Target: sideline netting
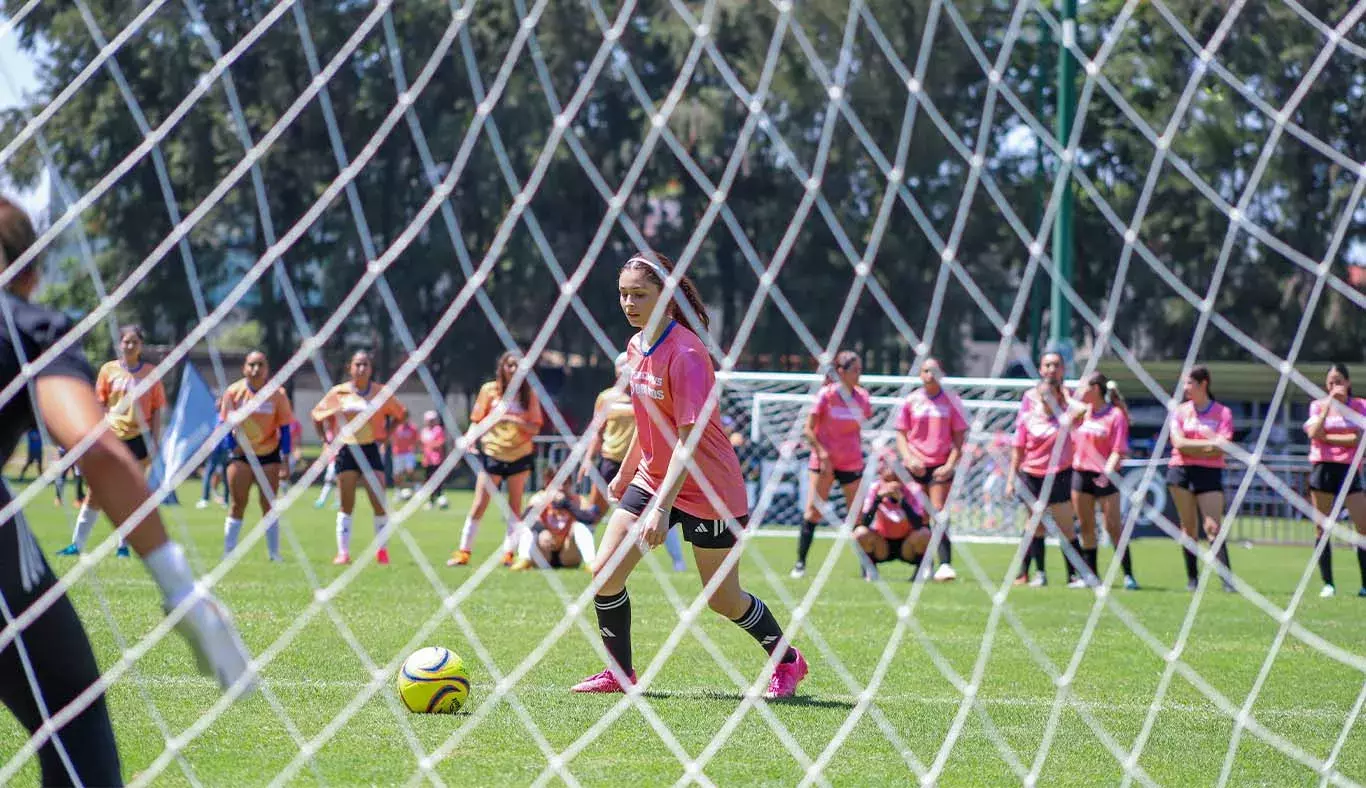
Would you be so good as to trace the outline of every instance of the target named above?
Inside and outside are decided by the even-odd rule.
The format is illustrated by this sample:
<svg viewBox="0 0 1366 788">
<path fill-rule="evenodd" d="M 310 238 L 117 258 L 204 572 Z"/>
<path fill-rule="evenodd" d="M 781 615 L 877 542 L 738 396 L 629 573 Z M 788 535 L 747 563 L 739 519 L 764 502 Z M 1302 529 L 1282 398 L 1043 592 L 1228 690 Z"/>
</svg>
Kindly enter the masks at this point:
<svg viewBox="0 0 1366 788">
<path fill-rule="evenodd" d="M 917 59 L 894 49 L 872 6 L 850 0 L 835 62 L 823 58 L 791 2 L 775 2 L 776 22 L 755 88 L 746 87 L 716 43 L 717 2 L 696 10 L 677 0 L 662 10 L 693 33 L 667 96 L 655 102 L 621 44 L 638 5 L 628 0 L 612 15 L 596 0 L 583 4 L 599 43 L 573 94 L 561 103 L 534 33 L 549 3 L 513 0 L 521 25 L 488 83 L 477 66 L 467 22 L 480 10 L 474 2 L 454 7 L 436 48 L 410 77 L 388 0 L 379 0 L 328 60 L 319 57 L 301 3 L 283 0 L 233 42 L 216 41 L 197 0 L 182 3 L 215 63 L 160 125 L 151 126 L 119 71 L 118 58 L 149 20 L 177 4 L 153 0 L 112 37 L 101 31 L 84 0 L 74 0 L 99 54 L 0 150 L 0 170 L 28 143 L 37 147 L 66 206 L 20 264 L 43 252 L 68 229 L 77 234 L 81 260 L 102 302 L 60 345 L 112 327 L 113 309 L 156 266 L 182 264 L 191 288 L 199 324 L 156 365 L 153 380 L 167 378 L 200 342 L 209 345 L 218 389 L 232 380 L 208 338 L 251 289 L 272 284 L 282 293 L 300 345 L 253 403 L 310 364 L 325 385 L 332 382 L 320 354 L 371 289 L 377 291 L 408 358 L 385 384 L 388 393 L 416 374 L 435 403 L 445 403 L 426 360 L 460 315 L 475 307 L 487 318 L 505 347 L 537 359 L 562 319 L 572 310 L 609 358 L 619 351 L 592 313 L 578 294 L 592 266 L 621 263 L 603 255 L 610 238 L 621 232 L 638 248 L 649 248 L 646 235 L 626 208 L 654 151 L 667 149 L 698 188 L 714 197 L 677 256 L 681 271 L 692 265 L 709 233 L 729 234 L 760 284 L 728 347 L 713 346 L 722 368 L 713 409 L 746 389 L 736 366 L 762 310 L 777 310 L 790 325 L 805 351 L 828 368 L 865 290 L 920 358 L 934 342 L 951 282 L 961 286 L 1002 337 L 991 363 L 995 379 L 1017 352 L 1012 342 L 1035 277 L 1056 275 L 1047 243 L 1069 177 L 1125 241 L 1105 306 L 1097 312 L 1066 283 L 1062 292 L 1105 350 L 1129 365 L 1150 397 L 1175 407 L 1177 392 L 1163 390 L 1112 329 L 1133 258 L 1200 313 L 1184 369 L 1195 363 L 1202 338 L 1211 327 L 1281 374 L 1270 411 L 1275 412 L 1293 386 L 1320 398 L 1324 391 L 1293 368 L 1319 298 L 1328 287 L 1366 311 L 1366 298 L 1332 271 L 1366 186 L 1366 166 L 1346 157 L 1293 121 L 1294 111 L 1331 57 L 1366 58 L 1346 36 L 1366 14 L 1366 1 L 1332 25 L 1291 0 L 1284 3 L 1322 36 L 1322 45 L 1286 104 L 1273 108 L 1219 62 L 1218 51 L 1248 3 L 1229 2 L 1210 40 L 1200 43 L 1162 0 L 1149 3 L 1197 57 L 1167 128 L 1154 129 L 1107 78 L 1103 67 L 1141 3 L 1128 0 L 1093 51 L 1084 51 L 1047 5 L 1016 2 L 991 56 L 953 0 L 929 2 Z M 990 599 L 990 615 L 973 668 L 965 675 L 944 658 L 917 618 L 924 583 L 904 591 L 876 584 L 896 623 L 870 677 L 862 682 L 807 617 L 850 540 L 852 518 L 828 506 L 824 515 L 837 543 L 799 592 L 757 551 L 743 551 L 792 612 L 785 633 L 810 647 L 857 700 L 843 725 L 819 751 L 807 751 L 760 698 L 764 679 L 741 672 L 695 622 L 706 613 L 706 595 L 680 596 L 657 561 L 648 560 L 679 620 L 640 677 L 646 689 L 683 637 L 697 638 L 744 696 L 706 748 L 689 753 L 640 691 L 626 695 L 563 751 L 552 745 L 518 698 L 519 683 L 572 627 L 605 658 L 591 615 L 592 590 L 573 593 L 554 572 L 545 574 L 568 614 L 513 668 L 499 668 L 460 608 L 498 565 L 493 553 L 455 588 L 403 527 L 435 482 L 392 513 L 385 537 L 402 544 L 444 604 L 390 660 L 374 658 L 332 604 L 374 558 L 367 550 L 333 582 L 322 583 L 290 526 L 289 510 L 323 472 L 316 464 L 276 504 L 277 516 L 314 599 L 276 640 L 254 656 L 262 671 L 314 620 L 327 618 L 373 677 L 317 734 L 304 736 L 264 679 L 260 687 L 299 751 L 273 785 L 316 767 L 314 756 L 379 692 L 419 764 L 411 780 L 441 782 L 434 768 L 499 705 L 507 702 L 546 759 L 536 784 L 558 779 L 575 786 L 573 759 L 628 710 L 639 712 L 679 762 L 683 782 L 710 784 L 705 767 L 749 714 L 759 715 L 814 784 L 861 719 L 870 718 L 920 782 L 939 777 L 973 716 L 1005 763 L 1027 784 L 1039 778 L 1064 712 L 1078 714 L 1132 782 L 1154 783 L 1139 763 L 1173 678 L 1180 676 L 1235 723 L 1219 784 L 1228 783 L 1241 737 L 1252 737 L 1316 772 L 1324 783 L 1355 784 L 1334 766 L 1366 699 L 1366 683 L 1328 756 L 1314 755 L 1259 722 L 1253 708 L 1278 653 L 1289 639 L 1365 676 L 1366 659 L 1296 621 L 1295 613 L 1312 577 L 1312 561 L 1283 608 L 1234 575 L 1235 588 L 1279 626 L 1255 684 L 1242 702 L 1221 693 L 1182 657 L 1216 565 L 1202 546 L 1203 578 L 1174 641 L 1155 634 L 1108 588 L 1119 568 L 1111 563 L 1074 653 L 1064 665 L 1048 655 L 1010 605 L 1011 576 L 992 577 L 966 548 L 959 563 Z M 1249 219 L 1248 208 L 1277 143 L 1288 134 L 1356 178 L 1323 259 L 1310 259 Z M 448 739 L 428 752 L 388 687 L 399 661 L 449 618 L 461 629 L 490 681 Z M 1239 236 L 1245 233 L 1313 277 L 1308 306 L 1285 356 L 1276 356 L 1211 308 Z M 1271 130 L 1236 202 L 1227 200 L 1169 145 L 1205 81 L 1217 81 L 1251 102 Z M 42 129 L 85 83 L 103 73 L 113 79 L 145 139 L 83 194 L 63 180 Z M 1110 730 L 1072 683 L 1103 613 L 1121 620 L 1166 666 L 1141 729 L 1130 745 Z M 81 215 L 147 158 L 151 160 L 173 230 L 117 287 L 102 283 Z M 1178 170 L 1229 221 L 1208 291 L 1194 292 L 1144 242 L 1140 231 L 1162 168 Z M 369 265 L 324 323 L 310 325 L 292 283 L 276 263 L 342 195 Z M 1043 20 L 1079 60 L 1083 73 L 1073 137 L 1063 146 L 1001 76 L 1031 14 Z M 1057 686 L 1042 744 L 1035 752 L 1017 752 L 976 697 L 998 636 L 1009 628 Z M 1072 168 L 1093 95 L 1099 89 L 1151 143 L 1154 158 L 1132 217 L 1121 217 L 1086 173 Z M 914 639 L 960 696 L 950 731 L 934 752 L 914 752 L 874 701 L 897 650 Z M 189 211 L 167 177 L 161 145 L 194 105 L 218 89 L 225 95 L 243 156 L 222 181 Z M 215 308 L 205 301 L 188 235 L 227 194 L 248 178 L 267 248 Z M 273 125 L 253 138 L 228 68 L 287 16 L 294 22 L 313 80 Z M 338 172 L 295 225 L 278 229 L 271 221 L 261 157 L 316 102 Z M 427 336 L 413 335 L 384 277 L 388 268 L 437 216 L 451 236 L 464 283 Z M 726 199 L 752 141 L 770 146 L 804 190 L 779 248 L 764 262 Z M 814 334 L 783 296 L 778 276 L 808 223 L 829 232 L 854 274 L 829 336 Z M 409 224 L 377 245 L 354 183 L 384 140 L 405 134 L 419 152 L 431 191 Z M 1058 160 L 1061 170 L 1036 227 L 1020 217 L 984 166 L 1002 102 Z M 610 184 L 572 128 L 598 78 L 608 69 L 624 80 L 650 123 L 622 182 Z M 561 261 L 531 205 L 553 159 L 566 149 L 609 208 L 581 259 Z M 735 146 L 716 180 L 697 162 L 669 124 L 698 68 L 705 62 L 747 110 Z M 515 232 L 524 228 L 560 292 L 533 341 L 520 347 L 483 288 Z M 957 257 L 970 206 L 988 198 L 1030 255 L 1017 296 L 1005 312 L 992 303 Z M 369 36 L 381 34 L 398 99 L 365 144 L 344 144 L 328 85 Z M 931 47 L 939 34 L 955 36 L 989 79 L 975 140 L 968 145 L 923 90 Z M 834 133 L 850 130 L 886 181 L 867 239 L 856 242 L 822 193 Z M 928 119 L 968 171 L 950 232 L 941 234 L 903 178 L 914 127 Z M 941 257 L 924 327 L 914 328 L 874 276 L 880 245 L 889 232 L 920 233 Z M 813 160 L 803 161 L 770 117 L 779 52 L 795 46 L 829 99 Z M 843 96 L 860 47 L 873 47 L 896 70 L 906 110 L 894 152 L 881 149 Z M 516 66 L 528 61 L 555 121 L 529 173 L 517 173 L 492 115 Z M 487 146 L 514 200 L 486 249 L 467 248 L 449 200 L 479 143 Z M 459 52 L 479 108 L 442 169 L 414 107 L 444 59 Z M 1356 533 L 1337 524 L 1341 500 L 1327 519 L 1263 464 L 1270 433 L 1269 423 L 1232 456 L 1250 469 L 1228 501 L 1235 513 L 1255 481 L 1276 491 L 1308 520 L 1328 524 L 1335 538 L 1358 545 Z M 773 443 L 788 461 L 819 379 L 764 397 L 748 392 L 754 435 L 789 435 Z M 134 784 L 150 783 L 174 763 L 192 785 L 203 780 L 180 752 L 217 719 L 246 687 L 239 684 L 185 730 L 173 732 L 146 698 L 167 746 Z M 137 662 L 175 626 L 175 612 L 137 642 L 118 642 L 123 656 L 105 669 L 101 683 L 66 709 L 49 711 L 57 727 L 114 682 L 136 679 Z M 968 393 L 975 435 L 1000 430 L 1011 418 L 1009 385 L 990 378 Z M 755 479 L 753 519 L 762 523 L 785 517 L 787 473 L 761 471 Z M 528 361 L 516 373 L 539 394 L 554 431 L 570 440 L 569 457 L 581 457 L 588 438 L 573 435 Z M 263 521 L 244 532 L 238 549 L 221 561 L 194 555 L 208 585 L 216 584 L 265 534 Z M 111 535 L 62 577 L 58 592 L 94 573 L 115 548 Z M 229 427 L 222 424 L 157 492 L 162 498 L 201 464 Z M 9 782 L 51 732 L 48 726 L 0 766 L 0 783 Z M 878 393 L 873 440 L 885 439 L 888 415 L 907 388 Z M 0 37 L 10 36 L 38 4 L 31 0 L 0 25 Z M 50 484 L 96 437 L 91 435 L 42 476 Z M 950 500 L 960 503 L 977 495 L 970 474 L 958 476 Z M 14 643 L 36 610 L 0 630 L 0 648 Z M 42 492 L 33 484 L 0 513 L 8 519 Z M 0 401 L 26 395 L 27 376 L 0 389 Z M 441 464 L 439 478 L 471 459 L 456 450 Z M 910 212 L 915 227 L 890 227 L 898 204 Z M 1159 516 L 1161 530 L 1181 539 L 1179 528 Z M 187 528 L 171 511 L 172 533 Z M 1142 482 L 1161 478 L 1150 464 Z M 38 369 L 53 353 L 28 361 Z M 1094 370 L 1095 353 L 1079 374 Z"/>
</svg>

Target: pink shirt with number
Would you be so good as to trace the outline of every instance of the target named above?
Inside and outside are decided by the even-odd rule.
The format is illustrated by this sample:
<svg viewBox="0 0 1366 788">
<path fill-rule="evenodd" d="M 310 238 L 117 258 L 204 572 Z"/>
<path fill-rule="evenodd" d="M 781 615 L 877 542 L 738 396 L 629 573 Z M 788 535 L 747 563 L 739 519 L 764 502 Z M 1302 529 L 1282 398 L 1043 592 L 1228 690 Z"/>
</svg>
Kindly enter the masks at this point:
<svg viewBox="0 0 1366 788">
<path fill-rule="evenodd" d="M 1075 430 L 1071 425 L 1061 422 L 1057 415 L 1050 415 L 1041 403 L 1037 402 L 1035 392 L 1029 391 L 1023 398 L 1016 421 L 1013 448 L 1023 449 L 1024 453 L 1020 468 L 1021 472 L 1038 477 L 1071 469 L 1074 451 L 1071 433 Z M 1055 447 L 1061 438 L 1062 444 L 1055 454 Z"/>
<path fill-rule="evenodd" d="M 741 517 L 748 512 L 747 496 L 738 458 L 720 423 L 719 403 L 714 400 L 715 375 L 710 356 L 700 338 L 684 327 L 672 321 L 654 347 L 646 346 L 639 333 L 628 344 L 628 363 L 632 406 L 635 414 L 641 462 L 632 483 L 654 494 L 664 480 L 678 438 L 677 429 L 688 425 L 703 431 L 691 458 L 717 498 L 716 502 L 705 493 L 690 469 L 673 506 L 695 517 L 710 520 Z M 703 409 L 709 411 L 703 422 Z"/>
<path fill-rule="evenodd" d="M 1324 420 L 1323 427 L 1327 435 L 1354 435 L 1360 438 L 1363 432 L 1360 421 L 1353 422 L 1344 411 L 1348 408 L 1366 419 L 1366 399 L 1353 397 L 1345 404 L 1334 401 L 1335 405 Z M 1351 464 L 1356 451 L 1355 447 L 1333 445 L 1320 438 L 1312 438 L 1309 456 L 1310 463 L 1326 462 L 1330 463 Z M 1309 418 L 1306 422 L 1306 426 L 1323 412 L 1323 405 L 1321 401 L 1315 401 L 1310 405 Z"/>
<path fill-rule="evenodd" d="M 1228 407 L 1216 401 L 1209 402 L 1203 412 L 1197 410 L 1193 402 L 1187 401 L 1179 405 L 1171 418 L 1171 429 L 1174 435 L 1194 440 L 1211 440 L 1217 437 L 1231 442 L 1234 434 L 1232 412 Z M 1211 456 L 1188 456 L 1173 449 L 1169 462 L 1170 466 L 1183 466 L 1225 468 L 1225 455 L 1221 452 Z"/>
<path fill-rule="evenodd" d="M 424 466 L 435 466 L 440 465 L 443 459 L 447 437 L 444 428 L 438 424 L 431 426 L 424 426 L 419 433 L 419 442 L 422 448 L 422 458 Z"/>
<path fill-rule="evenodd" d="M 941 388 L 940 393 L 932 397 L 922 389 L 914 390 L 901 406 L 896 418 L 895 429 L 904 435 L 911 448 L 922 457 L 926 466 L 938 466 L 946 462 L 953 448 L 954 436 L 967 432 L 968 425 L 962 404 L 956 396 Z"/>
<path fill-rule="evenodd" d="M 840 383 L 828 383 L 819 390 L 812 412 L 816 437 L 828 454 L 833 471 L 861 471 L 864 466 L 864 460 L 861 430 L 863 424 L 873 415 L 869 393 L 861 387 L 856 387 L 850 392 L 843 392 Z M 813 451 L 809 464 L 810 470 L 819 470 L 819 460 Z"/>
<path fill-rule="evenodd" d="M 1099 473 L 1104 472 L 1108 458 L 1113 454 L 1127 455 L 1129 451 L 1128 441 L 1129 427 L 1128 420 L 1123 410 L 1107 404 L 1098 412 L 1089 412 L 1084 419 L 1073 431 L 1074 453 L 1072 467 L 1077 470 Z"/>
</svg>

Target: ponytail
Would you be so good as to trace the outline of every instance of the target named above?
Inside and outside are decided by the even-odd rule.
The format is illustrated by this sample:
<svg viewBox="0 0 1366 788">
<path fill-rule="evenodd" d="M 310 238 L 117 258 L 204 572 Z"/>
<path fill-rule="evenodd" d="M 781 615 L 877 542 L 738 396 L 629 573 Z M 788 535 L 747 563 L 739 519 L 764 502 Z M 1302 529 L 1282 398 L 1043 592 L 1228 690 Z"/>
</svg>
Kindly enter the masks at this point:
<svg viewBox="0 0 1366 788">
<path fill-rule="evenodd" d="M 1120 410 L 1124 415 L 1126 419 L 1130 419 L 1126 401 L 1120 390 L 1118 385 L 1112 380 L 1107 380 L 1104 386 L 1106 400 L 1111 406 Z"/>
<path fill-rule="evenodd" d="M 668 317 L 700 337 L 709 332 L 709 317 L 704 303 L 694 282 L 685 275 L 679 276 L 675 274 L 676 265 L 672 259 L 658 252 L 643 252 L 631 257 L 623 266 L 623 270 L 630 268 L 644 272 L 649 279 L 663 290 L 666 278 L 673 277 L 678 282 L 675 291 L 671 296 L 666 311 Z M 679 300 L 686 301 L 696 319 L 688 316 Z"/>
<path fill-rule="evenodd" d="M 1209 400 L 1214 401 L 1218 401 L 1212 389 L 1212 378 L 1209 370 L 1207 366 L 1203 364 L 1196 364 L 1191 367 L 1188 373 L 1189 378 L 1197 382 L 1202 382 L 1206 384 L 1206 393 Z"/>
</svg>

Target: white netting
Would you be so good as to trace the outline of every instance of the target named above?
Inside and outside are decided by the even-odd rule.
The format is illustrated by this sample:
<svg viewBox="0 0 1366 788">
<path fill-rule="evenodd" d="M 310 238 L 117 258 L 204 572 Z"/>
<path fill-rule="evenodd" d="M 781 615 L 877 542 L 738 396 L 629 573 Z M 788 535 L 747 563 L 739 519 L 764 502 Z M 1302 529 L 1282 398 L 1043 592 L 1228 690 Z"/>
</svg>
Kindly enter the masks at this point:
<svg viewBox="0 0 1366 788">
<path fill-rule="evenodd" d="M 754 274 L 753 298 L 731 311 L 712 351 L 720 361 L 716 406 L 746 441 L 741 447 L 755 523 L 794 524 L 802 508 L 806 457 L 799 433 L 823 376 L 749 372 L 751 346 L 781 326 L 785 353 L 810 358 L 822 373 L 872 318 L 918 362 L 961 326 L 966 308 L 994 335 L 984 378 L 950 378 L 972 420 L 967 461 L 935 529 L 1012 539 L 1030 529 L 1012 502 L 988 500 L 1007 460 L 995 438 L 1010 428 L 1022 383 L 1000 377 L 1026 355 L 1016 341 L 1036 279 L 1056 280 L 1091 342 L 1080 376 L 1113 357 L 1138 381 L 1130 393 L 1174 409 L 1180 393 L 1148 371 L 1134 339 L 1120 338 L 1129 282 L 1141 276 L 1194 319 L 1178 377 L 1198 361 L 1207 332 L 1275 376 L 1266 412 L 1277 414 L 1293 395 L 1326 393 L 1295 366 L 1327 290 L 1359 321 L 1366 297 L 1336 273 L 1347 246 L 1358 238 L 1366 168 L 1297 111 L 1331 62 L 1366 60 L 1358 36 L 1366 2 L 1342 4 L 1337 18 L 1291 0 L 1279 1 L 1318 41 L 1295 65 L 1293 90 L 1281 95 L 1223 65 L 1219 52 L 1254 3 L 1209 4 L 1192 30 L 1190 3 L 1095 2 L 1086 37 L 1048 5 L 927 0 L 911 34 L 883 26 L 895 10 L 868 3 L 769 4 L 750 70 L 738 74 L 724 45 L 748 9 L 727 3 L 582 3 L 569 11 L 586 44 L 565 62 L 549 62 L 537 37 L 542 25 L 567 23 L 556 3 L 514 1 L 511 9 L 452 3 L 427 53 L 405 48 L 392 0 L 348 11 L 319 44 L 303 4 L 288 0 L 225 21 L 206 3 L 153 0 L 134 14 L 75 0 L 87 45 L 50 54 L 78 57 L 70 81 L 13 110 L 0 162 L 41 161 L 57 207 L 37 244 L 0 277 L 5 286 L 23 263 L 68 242 L 96 298 L 73 332 L 0 390 L 0 403 L 23 395 L 32 374 L 63 348 L 113 329 L 115 313 L 168 266 L 182 267 L 194 313 L 151 377 L 171 383 L 196 348 L 206 347 L 216 391 L 237 377 L 215 345 L 219 329 L 247 299 L 271 292 L 294 348 L 254 404 L 307 368 L 329 387 L 328 349 L 357 339 L 348 320 L 386 321 L 401 352 L 385 391 L 418 387 L 451 426 L 459 422 L 432 364 L 467 312 L 483 315 L 498 348 L 522 352 L 519 373 L 543 402 L 559 458 L 582 458 L 590 435 L 572 426 L 534 365 L 572 322 L 608 360 L 622 349 L 606 328 L 620 319 L 587 291 L 596 269 L 617 270 L 621 250 L 652 247 L 639 195 L 659 187 L 657 156 L 705 199 L 675 249 L 680 270 L 697 270 L 722 236 L 736 272 Z M 298 749 L 284 769 L 261 778 L 282 785 L 306 769 L 325 782 L 317 757 L 378 693 L 412 757 L 411 781 L 443 782 L 439 766 L 504 703 L 544 757 L 534 781 L 578 784 L 573 762 L 627 712 L 637 712 L 679 764 L 671 778 L 710 785 L 707 768 L 751 714 L 758 716 L 810 783 L 829 784 L 825 772 L 866 717 L 919 782 L 939 780 L 972 722 L 1014 777 L 1038 781 L 1066 714 L 1078 716 L 1129 782 L 1155 783 L 1142 761 L 1178 676 L 1232 728 L 1218 784 L 1231 782 L 1242 738 L 1252 738 L 1336 785 L 1361 778 L 1338 770 L 1366 696 L 1365 683 L 1327 753 L 1313 752 L 1257 717 L 1257 700 L 1288 641 L 1355 675 L 1366 671 L 1358 640 L 1296 619 L 1314 571 L 1307 563 L 1287 601 L 1234 574 L 1235 589 L 1276 628 L 1270 644 L 1256 644 L 1257 677 L 1241 698 L 1228 695 L 1185 658 L 1215 567 L 1212 548 L 1199 547 L 1205 576 L 1174 632 L 1153 625 L 1135 600 L 1097 589 L 1073 650 L 1060 661 L 1025 622 L 1011 596 L 1012 573 L 988 568 L 969 547 L 957 551 L 967 582 L 979 586 L 987 618 L 968 670 L 945 654 L 921 620 L 935 590 L 876 583 L 877 622 L 893 621 L 870 669 L 855 669 L 840 639 L 823 635 L 811 614 L 850 545 L 852 517 L 841 507 L 824 510 L 835 544 L 803 584 L 789 583 L 759 549 L 736 550 L 791 614 L 781 623 L 853 700 L 834 734 L 805 746 L 791 719 L 761 699 L 762 677 L 739 668 L 707 632 L 707 593 L 681 594 L 658 562 L 648 561 L 678 619 L 632 691 L 566 745 L 553 743 L 524 702 L 528 676 L 572 628 L 601 654 L 589 589 L 544 572 L 566 614 L 551 629 L 529 633 L 525 656 L 508 666 L 483 645 L 465 607 L 499 565 L 494 553 L 455 583 L 406 527 L 434 486 L 475 461 L 457 450 L 413 499 L 393 509 L 387 534 L 426 579 L 439 607 L 393 649 L 369 647 L 338 607 L 375 559 L 369 551 L 327 582 L 290 522 L 324 465 L 311 465 L 274 507 L 311 599 L 255 657 L 263 674 L 320 619 L 330 625 L 370 678 L 313 734 L 304 734 L 268 678 L 262 685 L 269 709 Z M 468 713 L 431 748 L 389 690 L 400 660 L 452 623 L 469 643 L 482 682 Z M 685 747 L 648 690 L 684 638 L 697 639 L 740 698 L 705 747 Z M 1122 730 L 1074 682 L 1104 620 L 1118 622 L 1164 664 L 1140 725 Z M 1273 419 L 1262 419 L 1234 449 L 1225 539 L 1257 538 L 1237 515 L 1274 497 L 1282 515 L 1327 525 L 1340 542 L 1362 544 L 1340 513 L 1318 514 L 1293 476 L 1270 461 Z M 1269 215 L 1260 183 L 1287 136 L 1313 167 L 1334 167 L 1340 190 L 1307 252 L 1258 221 Z M 1140 15 L 1190 49 L 1164 127 L 1155 127 L 1106 71 Z M 916 749 L 876 700 L 898 653 L 913 642 L 954 690 L 952 724 L 932 749 Z M 1169 169 L 1227 226 L 1201 290 L 1144 227 Z M 1243 153 L 1236 183 L 1212 182 L 1175 143 L 1209 87 L 1238 96 L 1263 140 Z M 64 175 L 65 150 L 48 139 L 52 122 L 106 78 L 139 136 L 102 168 Z M 1081 69 L 1072 137 L 1062 144 L 1008 75 L 1032 26 L 1063 42 Z M 1277 350 L 1218 309 L 1248 245 L 1294 270 L 1304 297 L 1281 311 L 1288 342 Z M 1037 748 L 1023 751 L 981 695 L 991 659 L 1003 642 L 1023 650 L 1055 686 Z M 116 282 L 106 282 L 88 222 L 111 192 L 136 186 L 163 204 L 168 232 L 137 252 Z M 1048 244 L 1073 183 L 1101 231 L 1122 238 L 1107 287 L 1079 290 L 1058 271 Z M 144 42 L 172 34 L 195 38 L 207 56 L 186 95 L 148 112 L 123 72 Z M 154 682 L 140 662 L 173 628 L 180 610 L 129 642 L 104 603 L 120 654 L 95 685 L 3 763 L 0 782 L 10 782 L 48 736 L 111 684 Z M 730 200 L 754 156 L 764 156 L 796 184 L 775 249 L 760 251 Z M 177 136 L 204 101 L 224 102 L 229 128 L 217 128 L 226 165 L 202 192 L 180 193 L 172 176 Z M 457 270 L 418 331 L 411 330 L 394 268 L 436 229 L 447 234 Z M 1122 118 L 1145 144 L 1137 193 L 1120 198 L 1083 153 L 1089 114 L 1102 104 L 1108 120 Z M 245 108 L 233 74 L 265 47 L 299 48 L 309 77 L 278 112 L 264 117 Z M 849 283 L 818 315 L 802 314 L 782 291 L 794 246 L 822 243 L 837 251 Z M 163 747 L 134 781 L 146 785 L 174 764 L 192 785 L 220 782 L 183 753 L 227 712 L 241 685 L 178 730 L 144 693 Z M 408 213 L 380 228 L 358 181 L 388 144 L 412 145 L 419 166 L 393 188 L 421 190 Z M 284 263 L 328 232 L 359 239 L 349 274 L 317 308 Z M 211 300 L 199 269 L 221 216 L 229 203 L 251 205 L 253 254 Z M 1049 194 L 1029 220 L 990 166 L 1024 139 L 1056 161 Z M 276 226 L 270 156 L 275 145 L 329 162 L 329 180 L 311 183 L 289 226 Z M 963 260 L 982 203 L 1026 261 L 1002 296 L 983 287 L 992 269 Z M 553 171 L 575 173 L 606 209 L 568 240 L 564 223 L 537 210 Z M 640 128 L 607 167 L 593 139 L 598 80 L 616 82 Z M 895 139 L 877 139 L 862 122 L 850 87 L 875 61 L 886 66 L 885 100 L 905 105 Z M 555 285 L 522 336 L 510 329 L 513 306 L 490 296 L 491 282 L 523 265 Z M 731 150 L 703 155 L 687 134 L 690 89 L 725 94 Z M 1161 462 L 1137 462 L 1126 476 L 1125 529 L 1144 523 L 1179 539 L 1179 527 L 1143 494 L 1161 487 Z M 962 51 L 978 110 L 956 118 L 942 110 L 930 85 L 936 51 Z M 505 191 L 487 199 L 496 218 L 468 239 L 453 201 L 469 172 L 492 168 Z M 380 68 L 392 86 L 372 128 L 350 126 L 338 84 Z M 875 416 L 864 439 L 871 450 L 889 444 L 892 417 L 914 379 L 867 375 Z M 424 126 L 425 93 L 455 74 L 474 101 L 460 128 Z M 2 649 L 61 591 L 91 579 L 116 549 L 111 536 L 64 573 L 56 590 L 0 632 Z M 229 556 L 194 555 L 208 586 L 221 584 L 266 533 L 258 522 Z M 0 520 L 29 505 L 98 437 L 91 434 L 0 512 Z M 498 119 L 501 102 L 545 104 L 533 145 Z M 804 138 L 784 134 L 793 89 L 824 96 Z M 0 42 L 51 20 L 34 2 L 6 5 Z M 229 428 L 220 424 L 156 492 L 163 499 L 204 461 Z M 895 236 L 915 236 L 924 253 L 917 267 L 879 255 Z M 826 196 L 849 169 L 862 173 L 858 212 Z M 511 15 L 500 40 L 478 39 L 470 30 L 479 13 Z M 942 156 L 943 180 L 908 179 L 915 157 Z M 635 37 L 668 27 L 670 45 L 641 53 Z M 193 544 L 186 520 L 168 508 L 172 533 Z M 926 192 L 947 189 L 955 196 L 926 211 Z M 1160 458 L 1169 438 L 1162 418 L 1151 452 Z M 566 67 L 576 74 L 570 96 L 553 77 Z M 838 138 L 857 141 L 852 164 Z M 928 124 L 938 142 L 919 151 Z"/>
</svg>

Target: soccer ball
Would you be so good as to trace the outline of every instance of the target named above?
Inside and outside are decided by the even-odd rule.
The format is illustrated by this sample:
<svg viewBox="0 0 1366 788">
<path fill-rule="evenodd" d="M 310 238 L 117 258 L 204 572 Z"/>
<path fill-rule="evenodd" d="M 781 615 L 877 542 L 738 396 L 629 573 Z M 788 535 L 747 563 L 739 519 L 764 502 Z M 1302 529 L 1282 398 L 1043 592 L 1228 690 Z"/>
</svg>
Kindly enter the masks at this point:
<svg viewBox="0 0 1366 788">
<path fill-rule="evenodd" d="M 400 699 L 408 710 L 415 713 L 455 713 L 462 707 L 469 694 L 470 684 L 468 674 L 459 656 L 442 647 L 424 647 L 411 654 L 404 662 L 397 676 L 397 688 Z"/>
</svg>

